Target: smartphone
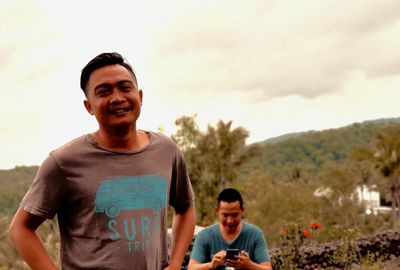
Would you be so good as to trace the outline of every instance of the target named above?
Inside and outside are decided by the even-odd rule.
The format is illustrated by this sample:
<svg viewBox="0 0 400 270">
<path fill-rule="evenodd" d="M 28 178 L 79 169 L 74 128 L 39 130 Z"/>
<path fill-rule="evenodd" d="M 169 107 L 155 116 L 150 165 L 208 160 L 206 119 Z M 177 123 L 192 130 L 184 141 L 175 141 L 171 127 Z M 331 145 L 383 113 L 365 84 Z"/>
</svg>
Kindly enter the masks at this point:
<svg viewBox="0 0 400 270">
<path fill-rule="evenodd" d="M 236 259 L 235 255 L 239 255 L 239 249 L 226 249 L 226 257 L 224 258 L 232 260 L 237 260 L 237 257 Z"/>
</svg>

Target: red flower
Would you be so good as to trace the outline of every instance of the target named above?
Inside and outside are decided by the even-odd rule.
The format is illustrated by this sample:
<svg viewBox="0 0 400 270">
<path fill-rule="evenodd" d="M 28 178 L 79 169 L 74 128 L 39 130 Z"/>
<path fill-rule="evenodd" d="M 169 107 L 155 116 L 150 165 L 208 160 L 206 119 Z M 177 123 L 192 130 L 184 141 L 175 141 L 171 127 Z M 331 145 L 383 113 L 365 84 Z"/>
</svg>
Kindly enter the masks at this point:
<svg viewBox="0 0 400 270">
<path fill-rule="evenodd" d="M 317 230 L 321 228 L 321 225 L 318 223 L 313 223 L 309 225 L 310 229 L 315 230 Z"/>
<path fill-rule="evenodd" d="M 303 235 L 305 238 L 309 238 L 311 236 L 311 232 L 310 232 L 306 230 L 303 231 Z"/>
</svg>

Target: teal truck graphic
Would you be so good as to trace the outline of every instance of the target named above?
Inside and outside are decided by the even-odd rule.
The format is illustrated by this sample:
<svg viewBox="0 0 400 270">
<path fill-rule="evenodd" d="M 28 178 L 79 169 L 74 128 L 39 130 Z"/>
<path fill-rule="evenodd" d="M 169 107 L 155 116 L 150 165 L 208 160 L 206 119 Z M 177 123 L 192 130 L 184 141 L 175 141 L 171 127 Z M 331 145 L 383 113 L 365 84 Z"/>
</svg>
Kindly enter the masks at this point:
<svg viewBox="0 0 400 270">
<path fill-rule="evenodd" d="M 129 177 L 106 180 L 102 181 L 96 193 L 95 206 L 95 212 L 104 212 L 108 217 L 113 218 L 117 217 L 121 211 L 127 210 L 152 209 L 156 215 L 166 206 L 166 183 L 165 179 L 159 176 L 136 176 L 134 177 Z"/>
</svg>

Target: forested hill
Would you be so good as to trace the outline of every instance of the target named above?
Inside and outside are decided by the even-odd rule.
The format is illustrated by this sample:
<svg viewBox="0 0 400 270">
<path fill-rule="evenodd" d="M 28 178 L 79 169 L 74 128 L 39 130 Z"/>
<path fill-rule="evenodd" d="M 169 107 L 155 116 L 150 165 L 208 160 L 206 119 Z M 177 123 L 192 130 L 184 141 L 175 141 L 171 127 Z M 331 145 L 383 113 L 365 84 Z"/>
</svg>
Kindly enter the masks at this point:
<svg viewBox="0 0 400 270">
<path fill-rule="evenodd" d="M 386 128 L 400 124 L 400 118 L 385 119 L 371 120 L 360 123 L 356 123 L 336 129 L 331 129 L 319 131 L 311 131 L 300 133 L 287 134 L 254 144 L 261 147 L 261 154 L 254 159 L 250 159 L 246 165 L 246 171 L 260 170 L 267 172 L 273 176 L 280 176 L 297 167 L 310 173 L 317 173 L 327 161 L 334 162 L 343 162 L 355 149 L 368 146 L 379 132 L 383 132 Z"/>
<path fill-rule="evenodd" d="M 25 193 L 29 186 L 32 182 L 35 176 L 39 166 L 18 166 L 13 169 L 9 170 L 0 170 L 0 186 L 1 184 L 0 193 L 0 216 L 4 214 L 9 214 L 15 211 L 22 197 Z"/>
<path fill-rule="evenodd" d="M 312 173 L 318 172 L 324 164 L 330 161 L 336 162 L 340 162 L 346 159 L 354 149 L 361 147 L 366 147 L 373 140 L 377 133 L 382 131 L 387 127 L 400 124 L 400 118 L 392 118 L 390 119 L 382 119 L 357 123 L 340 128 L 327 130 L 288 134 L 253 144 L 259 147 L 259 154 L 248 160 L 243 164 L 245 169 L 246 174 L 256 170 L 260 170 L 276 176 L 284 174 L 292 170 L 297 167 Z M 0 216 L 3 214 L 9 214 L 15 210 L 22 197 L 32 182 L 39 166 L 19 166 L 9 170 L 0 170 Z"/>
</svg>

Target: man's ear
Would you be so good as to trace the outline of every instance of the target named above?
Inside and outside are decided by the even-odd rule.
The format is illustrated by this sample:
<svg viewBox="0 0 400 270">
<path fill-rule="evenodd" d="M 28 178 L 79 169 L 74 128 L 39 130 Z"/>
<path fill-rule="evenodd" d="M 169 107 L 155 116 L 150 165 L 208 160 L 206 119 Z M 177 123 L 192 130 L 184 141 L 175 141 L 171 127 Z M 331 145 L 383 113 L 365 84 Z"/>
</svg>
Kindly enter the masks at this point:
<svg viewBox="0 0 400 270">
<path fill-rule="evenodd" d="M 140 88 L 139 91 L 140 105 L 144 104 L 143 103 L 143 92 Z"/>
<path fill-rule="evenodd" d="M 92 107 L 89 101 L 90 100 L 85 99 L 83 102 L 86 109 L 89 113 L 89 114 L 93 115 L 94 113 L 92 109 Z"/>
</svg>

